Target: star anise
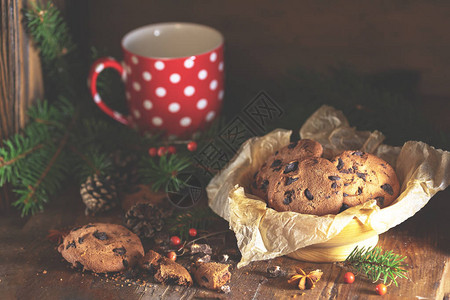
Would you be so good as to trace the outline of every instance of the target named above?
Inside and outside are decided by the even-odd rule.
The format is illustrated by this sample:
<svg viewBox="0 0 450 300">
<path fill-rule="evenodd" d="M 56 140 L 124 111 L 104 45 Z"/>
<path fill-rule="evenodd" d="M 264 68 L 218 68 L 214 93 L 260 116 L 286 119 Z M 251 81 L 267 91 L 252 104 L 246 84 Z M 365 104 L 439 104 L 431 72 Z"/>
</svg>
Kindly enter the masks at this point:
<svg viewBox="0 0 450 300">
<path fill-rule="evenodd" d="M 289 284 L 297 284 L 300 290 L 311 289 L 315 288 L 315 283 L 319 281 L 323 273 L 322 271 L 318 269 L 307 274 L 299 267 L 295 267 L 295 272 L 297 273 L 293 275 L 288 281 Z"/>
</svg>

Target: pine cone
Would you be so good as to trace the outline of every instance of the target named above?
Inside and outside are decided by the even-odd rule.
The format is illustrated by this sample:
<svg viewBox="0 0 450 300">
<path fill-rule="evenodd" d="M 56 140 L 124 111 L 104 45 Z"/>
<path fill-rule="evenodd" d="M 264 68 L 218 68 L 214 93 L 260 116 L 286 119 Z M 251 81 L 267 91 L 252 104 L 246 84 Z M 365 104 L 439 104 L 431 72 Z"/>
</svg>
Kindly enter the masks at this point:
<svg viewBox="0 0 450 300">
<path fill-rule="evenodd" d="M 121 150 L 117 150 L 111 154 L 111 158 L 115 169 L 112 175 L 112 177 L 116 183 L 119 190 L 126 190 L 130 186 L 136 184 L 138 180 L 137 171 L 137 166 L 138 158 L 136 154 L 132 153 L 127 153 Z"/>
<path fill-rule="evenodd" d="M 80 193 L 83 201 L 86 206 L 85 214 L 97 214 L 95 213 L 106 211 L 114 207 L 118 203 L 116 188 L 110 176 L 99 176 L 96 174 L 92 176 L 89 176 L 85 182 L 81 184 Z"/>
<path fill-rule="evenodd" d="M 164 209 L 159 206 L 154 205 L 150 203 L 137 203 L 128 210 L 125 215 L 125 224 L 129 229 L 142 238 L 152 238 L 155 234 L 157 232 L 161 231 L 164 225 L 164 218 L 168 216 L 170 212 Z"/>
</svg>

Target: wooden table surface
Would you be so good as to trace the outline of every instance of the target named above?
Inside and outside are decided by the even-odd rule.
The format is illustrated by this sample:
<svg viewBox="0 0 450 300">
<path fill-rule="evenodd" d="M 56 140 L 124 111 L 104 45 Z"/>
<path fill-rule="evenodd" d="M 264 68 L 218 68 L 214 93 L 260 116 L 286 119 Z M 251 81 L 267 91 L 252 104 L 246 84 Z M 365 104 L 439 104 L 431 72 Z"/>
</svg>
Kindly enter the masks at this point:
<svg viewBox="0 0 450 300">
<path fill-rule="evenodd" d="M 229 294 L 218 293 L 195 287 L 188 288 L 150 283 L 143 286 L 118 282 L 86 272 L 82 273 L 70 268 L 57 251 L 55 245 L 46 239 L 49 230 L 86 223 L 90 221 L 112 221 L 120 223 L 121 212 L 117 211 L 107 216 L 101 216 L 94 218 L 84 216 L 82 203 L 75 189 L 68 189 L 64 194 L 53 201 L 44 212 L 26 219 L 15 216 L 0 216 L 0 299 L 205 299 L 290 299 L 294 298 L 311 299 L 378 299 L 375 290 L 375 284 L 359 276 L 352 285 L 343 283 L 343 274 L 347 271 L 336 264 L 328 263 L 321 264 L 300 262 L 289 258 L 282 257 L 267 261 L 255 262 L 246 267 L 233 270 Z M 380 236 L 379 246 L 406 256 L 409 267 L 408 275 L 409 279 L 400 279 L 398 288 L 391 284 L 384 299 L 449 299 L 450 293 L 450 238 L 449 234 L 450 224 L 450 189 L 439 193 L 420 211 L 413 217 Z M 315 289 L 302 292 L 287 284 L 286 278 L 266 278 L 267 267 L 278 265 L 284 268 L 297 265 L 308 271 L 319 268 L 324 272 Z"/>
</svg>

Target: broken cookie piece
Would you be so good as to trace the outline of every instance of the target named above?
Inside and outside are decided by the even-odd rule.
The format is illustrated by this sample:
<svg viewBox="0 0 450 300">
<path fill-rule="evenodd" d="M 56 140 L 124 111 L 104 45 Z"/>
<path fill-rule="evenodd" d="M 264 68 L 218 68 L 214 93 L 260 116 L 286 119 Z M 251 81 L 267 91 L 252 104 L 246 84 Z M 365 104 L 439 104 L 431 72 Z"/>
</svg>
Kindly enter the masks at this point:
<svg viewBox="0 0 450 300">
<path fill-rule="evenodd" d="M 191 272 L 196 282 L 202 287 L 213 290 L 220 290 L 222 286 L 223 286 L 229 282 L 231 278 L 231 274 L 229 270 L 229 265 L 225 264 L 218 263 L 212 262 L 207 263 L 197 263 L 191 266 Z"/>
<path fill-rule="evenodd" d="M 184 267 L 177 263 L 167 258 L 162 256 L 155 251 L 149 250 L 145 255 L 140 264 L 141 268 L 150 272 L 154 277 L 155 281 L 165 284 L 174 284 L 184 286 L 191 286 L 193 282 L 192 278 L 188 271 Z"/>
</svg>

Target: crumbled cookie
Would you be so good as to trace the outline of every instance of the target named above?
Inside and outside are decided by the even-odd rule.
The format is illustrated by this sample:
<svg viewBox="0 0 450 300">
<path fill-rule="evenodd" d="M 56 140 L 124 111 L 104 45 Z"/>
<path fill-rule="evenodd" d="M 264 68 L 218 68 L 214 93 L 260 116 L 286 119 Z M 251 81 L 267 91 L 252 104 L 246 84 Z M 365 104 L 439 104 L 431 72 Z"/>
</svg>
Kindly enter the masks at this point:
<svg viewBox="0 0 450 300">
<path fill-rule="evenodd" d="M 228 283 L 231 279 L 231 274 L 229 270 L 229 265 L 213 262 L 207 263 L 196 263 L 191 266 L 191 272 L 195 280 L 199 285 L 208 289 L 215 290 L 220 290 L 222 286 Z"/>
<path fill-rule="evenodd" d="M 278 179 L 278 173 L 280 170 L 285 168 L 288 163 L 294 160 L 296 161 L 300 161 L 306 158 L 313 157 L 319 157 L 322 155 L 323 149 L 320 143 L 307 139 L 303 139 L 291 143 L 272 154 L 261 167 L 259 171 L 254 174 L 251 186 L 251 190 L 254 195 L 266 200 L 268 197 L 268 187 L 271 182 Z"/>
<path fill-rule="evenodd" d="M 188 271 L 184 267 L 177 263 L 167 258 L 160 255 L 156 251 L 149 250 L 145 255 L 140 264 L 141 268 L 142 268 L 148 271 L 153 275 L 155 280 L 161 283 L 166 284 L 174 284 L 184 286 L 191 286 L 193 282 L 192 278 Z"/>
<path fill-rule="evenodd" d="M 398 197 L 400 188 L 399 181 L 393 168 L 386 162 L 375 155 L 359 151 L 346 151 L 334 158 L 332 162 L 342 178 L 344 183 L 343 192 L 344 199 L 343 203 L 349 207 L 355 206 L 363 203 L 369 200 L 373 199 L 377 200 L 377 204 L 381 207 L 385 207 L 389 205 Z"/>
<path fill-rule="evenodd" d="M 269 185 L 269 193 L 268 206 L 278 211 L 290 211 L 321 216 L 328 214 L 337 214 L 341 208 L 343 203 L 343 196 L 342 192 L 343 184 L 340 176 L 335 167 L 329 160 L 322 158 L 308 158 L 301 161 L 292 161 L 286 164 L 284 169 L 280 170 L 278 174 L 278 180 Z"/>
<path fill-rule="evenodd" d="M 135 265 L 145 253 L 140 239 L 133 233 L 121 225 L 113 224 L 95 223 L 79 227 L 74 228 L 64 239 L 63 243 L 58 248 L 58 250 L 66 260 L 75 267 L 92 271 L 97 273 L 122 271 Z"/>
</svg>

